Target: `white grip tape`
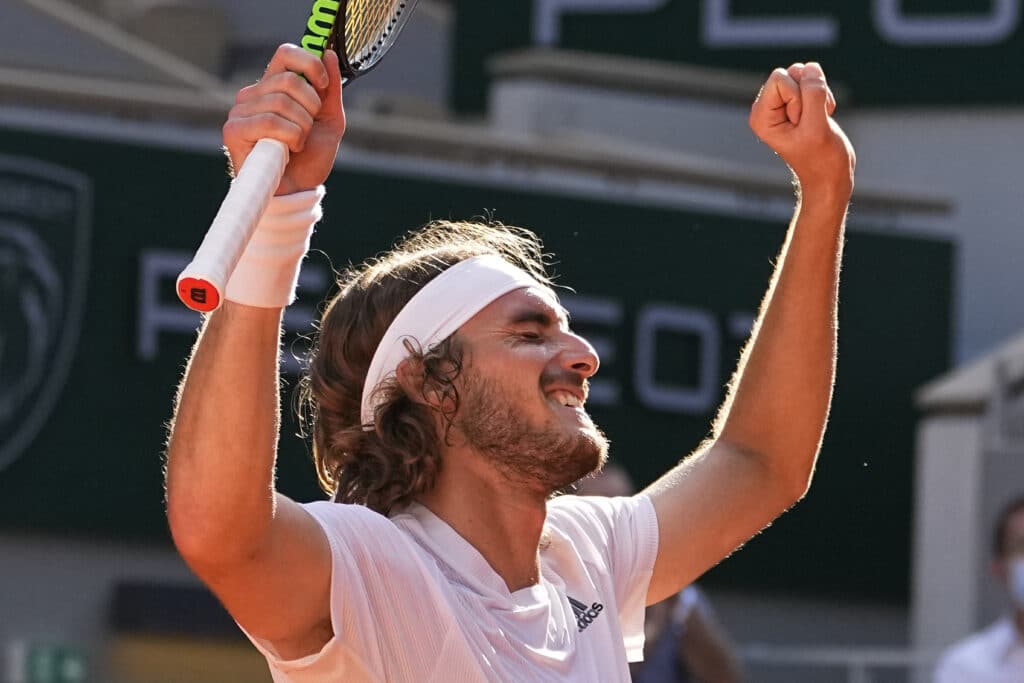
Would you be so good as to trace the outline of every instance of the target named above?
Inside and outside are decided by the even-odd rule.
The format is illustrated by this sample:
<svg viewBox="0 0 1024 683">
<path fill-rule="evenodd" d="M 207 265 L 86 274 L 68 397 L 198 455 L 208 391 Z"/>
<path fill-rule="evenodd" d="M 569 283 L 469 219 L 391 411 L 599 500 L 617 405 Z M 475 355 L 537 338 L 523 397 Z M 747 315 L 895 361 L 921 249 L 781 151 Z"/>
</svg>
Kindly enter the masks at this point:
<svg viewBox="0 0 1024 683">
<path fill-rule="evenodd" d="M 239 171 L 193 259 L 178 277 L 178 294 L 185 304 L 197 310 L 209 311 L 218 307 L 223 299 L 226 285 L 239 259 L 246 248 L 259 220 L 278 186 L 288 161 L 288 148 L 278 140 L 261 139 L 253 148 Z M 216 291 L 202 291 L 197 282 Z"/>
</svg>

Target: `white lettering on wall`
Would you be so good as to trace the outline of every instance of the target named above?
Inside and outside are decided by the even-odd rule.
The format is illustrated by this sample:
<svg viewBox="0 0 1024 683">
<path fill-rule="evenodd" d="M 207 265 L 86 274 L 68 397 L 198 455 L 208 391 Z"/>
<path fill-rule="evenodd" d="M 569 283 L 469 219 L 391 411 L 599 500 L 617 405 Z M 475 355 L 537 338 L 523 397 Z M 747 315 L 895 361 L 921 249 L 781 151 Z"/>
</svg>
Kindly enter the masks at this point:
<svg viewBox="0 0 1024 683">
<path fill-rule="evenodd" d="M 160 353 L 160 334 L 193 335 L 201 322 L 200 314 L 185 307 L 174 295 L 176 278 L 192 258 L 192 254 L 186 251 L 153 248 L 141 250 L 139 258 L 139 273 L 136 336 L 136 352 L 139 358 L 153 361 Z M 314 313 L 312 306 L 296 303 L 285 310 L 283 325 L 286 334 L 304 334 L 310 331 Z M 306 263 L 300 273 L 299 291 L 318 292 L 320 298 L 328 285 L 328 269 L 320 264 Z M 289 373 L 299 372 L 300 361 L 287 345 L 282 357 L 282 370 Z"/>
<path fill-rule="evenodd" d="M 709 311 L 667 304 L 648 304 L 640 310 L 636 325 L 634 375 L 635 389 L 638 399 L 647 406 L 666 411 L 697 414 L 709 412 L 713 409 L 719 390 L 719 354 L 721 337 L 716 318 Z M 656 377 L 655 361 L 659 353 L 672 353 L 672 351 L 658 348 L 657 335 L 660 330 L 679 334 L 696 335 L 699 339 L 700 356 L 698 360 L 699 378 L 696 385 L 669 384 Z"/>
<path fill-rule="evenodd" d="M 561 18 L 564 13 L 576 12 L 635 13 L 651 11 L 665 4 L 669 0 L 534 0 L 532 33 L 534 44 L 553 46 L 558 44 L 561 36 Z"/>
<path fill-rule="evenodd" d="M 904 11 L 904 0 L 872 0 L 863 6 L 870 9 L 875 30 L 884 41 L 899 46 L 984 46 L 997 44 L 1012 36 L 1019 29 L 1022 0 L 993 0 L 988 12 L 932 13 L 916 12 L 909 14 Z M 837 46 L 841 27 L 837 17 L 826 14 L 801 14 L 787 15 L 776 12 L 760 16 L 749 14 L 738 16 L 734 14 L 732 0 L 701 0 L 701 43 L 710 48 L 832 47 Z M 667 4 L 668 0 L 533 0 L 532 39 L 535 44 L 553 46 L 560 44 L 562 19 L 564 14 L 585 12 L 610 14 L 651 12 Z M 678 32 L 682 40 L 693 27 L 678 26 Z"/>
<path fill-rule="evenodd" d="M 873 0 L 873 16 L 877 31 L 885 39 L 893 44 L 907 46 L 944 45 L 991 45 L 1003 41 L 1015 32 L 1019 24 L 1021 0 L 993 0 L 992 7 L 988 13 L 979 15 L 965 14 L 944 14 L 909 17 L 903 13 L 903 0 Z"/>
<path fill-rule="evenodd" d="M 754 318 L 748 311 L 731 312 L 720 325 L 715 311 L 666 303 L 644 304 L 637 310 L 632 332 L 635 340 L 632 357 L 624 357 L 615 339 L 630 322 L 626 303 L 622 299 L 567 293 L 560 298 L 570 313 L 572 326 L 586 327 L 584 335 L 599 354 L 602 370 L 591 381 L 589 400 L 593 405 L 620 406 L 625 400 L 622 381 L 633 373 L 635 401 L 646 409 L 678 414 L 703 415 L 712 412 L 721 392 L 720 368 L 723 346 L 731 347 L 731 340 L 747 338 Z M 141 360 L 154 361 L 161 355 L 160 339 L 168 335 L 193 337 L 201 321 L 201 315 L 182 305 L 175 296 L 174 285 L 177 276 L 193 256 L 188 251 L 151 248 L 140 251 L 136 332 L 136 353 Z M 301 339 L 311 335 L 314 309 L 308 302 L 319 301 L 330 285 L 331 270 L 324 265 L 306 262 L 300 274 L 300 300 L 286 309 L 283 324 L 286 337 L 281 370 L 294 375 L 300 371 L 300 359 L 309 348 Z M 681 361 L 698 367 L 698 379 L 694 384 L 657 376 L 657 358 L 662 354 L 694 353 L 692 345 L 677 346 L 663 333 L 697 337 L 696 355 Z"/>
<path fill-rule="evenodd" d="M 154 360 L 159 353 L 159 336 L 162 331 L 188 335 L 196 330 L 201 319 L 200 314 L 187 308 L 175 298 L 172 302 L 165 296 L 161 296 L 162 291 L 173 291 L 177 276 L 191 260 L 191 255 L 186 251 L 159 249 L 147 249 L 140 252 L 136 336 L 136 353 L 143 360 Z"/>
<path fill-rule="evenodd" d="M 702 17 L 703 42 L 706 46 L 714 48 L 745 47 L 832 46 L 838 41 L 839 25 L 834 18 L 826 16 L 809 16 L 803 15 L 735 18 L 732 14 L 730 0 L 704 0 Z"/>
</svg>

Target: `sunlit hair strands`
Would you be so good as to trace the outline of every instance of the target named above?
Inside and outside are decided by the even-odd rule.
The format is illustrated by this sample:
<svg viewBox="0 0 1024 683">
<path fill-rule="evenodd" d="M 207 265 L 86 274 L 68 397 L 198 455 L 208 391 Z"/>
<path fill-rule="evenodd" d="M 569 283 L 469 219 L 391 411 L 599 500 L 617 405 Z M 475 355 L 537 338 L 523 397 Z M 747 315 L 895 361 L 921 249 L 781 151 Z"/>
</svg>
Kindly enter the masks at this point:
<svg viewBox="0 0 1024 683">
<path fill-rule="evenodd" d="M 411 399 L 393 377 L 380 384 L 373 428 L 366 431 L 360 416 L 363 388 L 373 355 L 391 322 L 421 288 L 452 266 L 472 257 L 494 254 L 529 274 L 541 285 L 551 286 L 547 257 L 537 236 L 528 230 L 495 223 L 436 221 L 408 235 L 386 254 L 344 271 L 338 279 L 339 291 L 325 308 L 310 356 L 308 372 L 300 382 L 299 416 L 304 429 L 312 437 L 314 462 L 321 487 L 338 502 L 362 504 L 384 514 L 432 487 L 441 466 L 440 447 L 459 405 L 455 381 L 462 370 L 462 353 L 456 337 L 448 337 L 425 355 L 417 340 L 406 340 L 406 348 L 422 370 L 420 379 L 423 392 L 435 392 L 444 408 L 445 433 L 437 432 L 434 409 Z"/>
</svg>

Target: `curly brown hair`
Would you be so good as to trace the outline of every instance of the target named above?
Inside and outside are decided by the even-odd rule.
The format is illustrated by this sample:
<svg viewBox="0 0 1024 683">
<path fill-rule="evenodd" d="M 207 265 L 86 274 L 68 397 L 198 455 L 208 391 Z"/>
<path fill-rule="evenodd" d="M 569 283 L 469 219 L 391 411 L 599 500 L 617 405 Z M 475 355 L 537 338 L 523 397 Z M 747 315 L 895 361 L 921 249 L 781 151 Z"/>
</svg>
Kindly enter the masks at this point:
<svg viewBox="0 0 1024 683">
<path fill-rule="evenodd" d="M 420 349 L 415 342 L 407 342 L 407 348 L 422 370 L 420 390 L 437 392 L 443 406 L 444 434 L 438 433 L 435 409 L 412 399 L 393 378 L 377 388 L 381 395 L 372 429 L 365 429 L 360 418 L 362 390 L 374 352 L 393 319 L 421 288 L 449 267 L 474 256 L 495 254 L 532 275 L 540 284 L 551 287 L 548 258 L 537 235 L 527 230 L 498 223 L 434 221 L 404 237 L 389 253 L 346 270 L 338 279 L 339 291 L 325 308 L 311 352 L 308 370 L 300 382 L 299 415 L 305 430 L 312 435 L 314 461 L 320 486 L 338 502 L 360 504 L 384 514 L 432 487 L 441 468 L 441 439 L 446 437 L 460 400 L 454 383 L 462 369 L 462 350 L 454 334 L 432 349 Z"/>
</svg>

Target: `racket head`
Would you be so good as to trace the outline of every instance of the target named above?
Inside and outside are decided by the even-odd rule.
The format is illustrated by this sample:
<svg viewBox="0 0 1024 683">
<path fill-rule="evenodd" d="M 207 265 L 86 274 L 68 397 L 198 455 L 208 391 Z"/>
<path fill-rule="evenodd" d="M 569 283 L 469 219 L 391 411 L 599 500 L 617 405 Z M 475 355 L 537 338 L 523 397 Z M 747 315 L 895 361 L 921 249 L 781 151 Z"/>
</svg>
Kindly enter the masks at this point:
<svg viewBox="0 0 1024 683">
<path fill-rule="evenodd" d="M 334 25 L 325 47 L 335 50 L 339 56 L 343 84 L 350 82 L 374 68 L 392 46 L 411 15 L 417 0 L 340 0 L 339 19 Z M 344 21 L 339 20 L 344 15 Z"/>
</svg>

